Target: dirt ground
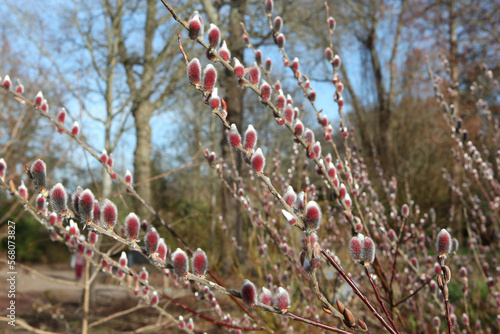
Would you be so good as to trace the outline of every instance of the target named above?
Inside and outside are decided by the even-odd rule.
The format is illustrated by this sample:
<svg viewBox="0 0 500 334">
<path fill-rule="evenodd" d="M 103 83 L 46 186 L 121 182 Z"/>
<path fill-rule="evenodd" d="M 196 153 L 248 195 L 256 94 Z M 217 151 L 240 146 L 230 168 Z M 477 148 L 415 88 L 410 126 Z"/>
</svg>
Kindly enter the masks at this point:
<svg viewBox="0 0 500 334">
<path fill-rule="evenodd" d="M 78 332 L 81 324 L 83 289 L 77 286 L 73 286 L 41 278 L 17 266 L 15 301 L 16 307 L 16 317 L 20 317 L 34 327 L 39 329 L 61 333 L 73 333 Z M 140 303 L 140 298 L 135 297 L 132 292 L 103 273 L 99 273 L 95 284 L 89 322 L 95 321 L 110 314 L 130 308 Z M 111 321 L 105 324 L 91 328 L 90 333 L 107 333 L 117 330 L 121 332 L 134 330 L 142 324 L 154 323 L 159 315 L 147 307 L 127 316 L 127 320 L 135 319 L 131 321 L 123 321 L 123 317 Z M 35 265 L 28 265 L 39 272 L 52 278 L 61 279 L 70 282 L 83 283 L 83 280 L 76 280 L 75 270 L 70 268 L 68 264 L 46 265 Z M 10 300 L 8 296 L 9 285 L 7 281 L 7 268 L 5 263 L 0 263 L 0 307 L 2 311 L 0 317 L 5 317 Z M 165 287 L 178 297 L 188 293 L 185 289 L 168 288 L 169 281 L 164 279 L 160 273 L 154 274 L 155 270 L 150 270 L 151 275 L 149 281 L 158 287 Z M 0 321 L 0 333 L 29 333 L 18 325 L 14 328 L 4 321 Z"/>
</svg>

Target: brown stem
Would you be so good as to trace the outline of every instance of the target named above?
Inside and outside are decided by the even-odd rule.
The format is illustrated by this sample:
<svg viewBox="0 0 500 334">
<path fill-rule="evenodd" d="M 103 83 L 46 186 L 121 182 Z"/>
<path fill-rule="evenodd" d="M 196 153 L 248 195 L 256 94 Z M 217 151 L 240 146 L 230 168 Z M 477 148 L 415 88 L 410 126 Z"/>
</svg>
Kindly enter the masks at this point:
<svg viewBox="0 0 500 334">
<path fill-rule="evenodd" d="M 82 332 L 82 334 L 87 334 L 88 330 L 88 324 L 89 308 L 90 294 L 90 290 L 91 280 L 89 279 L 90 267 L 90 263 L 86 260 L 85 267 L 84 279 L 85 285 L 84 292 L 83 309 Z"/>
<path fill-rule="evenodd" d="M 361 292 L 357 286 L 350 278 L 345 272 L 341 266 L 332 258 L 329 252 L 327 252 L 323 249 L 321 249 L 321 252 L 325 258 L 330 262 L 343 278 L 350 286 L 354 292 L 363 302 L 377 318 L 381 323 L 390 333 L 394 334 L 398 334 L 386 321 L 378 312 L 365 295 Z"/>
<path fill-rule="evenodd" d="M 397 258 L 399 247 L 401 240 L 402 235 L 403 233 L 406 220 L 406 216 L 405 218 L 404 216 L 403 221 L 398 237 L 398 238 L 396 242 L 396 247 L 391 273 L 390 285 L 392 286 L 392 283 L 396 272 Z"/>
<path fill-rule="evenodd" d="M 429 279 L 412 293 L 409 295 L 405 297 L 394 305 L 392 306 L 395 307 L 396 307 L 403 303 L 407 300 L 411 298 L 416 295 L 419 291 L 431 282 L 431 280 L 435 278 L 436 276 L 435 274 L 433 277 Z"/>
<path fill-rule="evenodd" d="M 32 327 L 32 326 L 27 323 L 24 319 L 20 318 L 16 315 L 15 324 L 22 328 L 26 329 L 30 332 L 38 334 L 56 334 L 55 332 L 51 332 Z M 0 316 L 0 321 L 9 322 L 11 321 L 9 317 Z"/>
<path fill-rule="evenodd" d="M 181 37 L 179 33 L 177 34 L 178 38 L 178 42 L 180 50 L 184 58 L 186 65 L 188 65 L 189 61 L 188 62 L 188 58 L 182 46 L 181 39 Z"/>
<path fill-rule="evenodd" d="M 0 187 L 7 190 L 22 203 L 28 212 L 47 229 L 56 229 L 63 236 L 70 233 L 60 224 L 50 226 L 46 220 L 47 217 L 42 216 L 35 208 L 35 207 L 18 194 L 15 189 L 10 189 L 8 185 L 0 178 Z M 84 241 L 77 241 L 88 249 L 92 250 L 109 264 L 133 276 L 137 275 L 132 269 L 121 267 L 119 263 L 115 261 L 107 254 L 103 253 L 95 247 Z M 115 234 L 114 231 L 109 231 L 94 224 L 91 227 L 101 234 L 107 235 L 119 243 L 127 246 L 131 249 L 142 251 L 135 242 L 126 240 Z M 263 330 L 258 327 L 246 329 L 238 326 L 230 325 L 202 315 L 175 300 L 174 304 L 208 321 L 218 325 L 234 329 L 247 330 Z M 139 281 L 143 286 L 147 286 L 151 291 L 155 291 L 160 295 L 167 299 L 173 301 L 170 297 L 163 293 L 147 282 L 139 279 Z M 168 264 L 157 259 L 154 259 L 146 254 L 145 255 L 154 266 L 162 268 L 167 267 Z M 102 270 L 102 264 L 85 254 L 81 254 L 86 258 L 87 262 Z M 178 322 L 175 318 L 158 306 L 151 306 L 173 321 Z M 96 270 L 90 279 L 85 283 L 90 285 L 93 280 L 100 271 Z M 105 270 L 105 272 L 121 282 L 123 282 L 114 274 Z M 64 242 L 64 238 L 59 235 L 58 241 Z M 124 284 L 128 288 L 133 290 L 134 288 Z M 217 285 L 224 289 L 223 285 Z"/>
<path fill-rule="evenodd" d="M 100 161 L 100 156 L 97 155 L 92 148 L 87 145 L 81 138 L 75 136 L 62 124 L 57 120 L 34 105 L 34 103 L 15 91 L 3 89 L 3 90 L 12 95 L 19 101 L 28 106 L 31 107 L 41 115 L 46 118 L 77 142 L 81 147 L 102 164 L 106 171 L 111 175 L 113 171 L 108 165 Z M 155 216 L 162 225 L 166 228 L 168 232 L 182 244 L 188 254 L 192 255 L 193 251 L 189 246 L 173 228 L 165 222 L 165 221 L 156 210 L 139 195 L 135 190 L 132 185 L 126 184 L 125 179 L 116 173 L 116 180 L 122 184 L 132 196 L 136 198 L 147 210 Z M 242 302 L 235 298 L 231 297 L 243 311 L 249 315 L 252 319 L 257 320 L 256 318 Z M 219 284 L 224 285 L 218 277 L 212 270 L 208 269 L 207 271 Z M 129 245 L 129 242 L 121 238 L 121 242 L 128 245 L 133 249 L 137 250 L 138 246 Z M 118 235 L 108 235 L 116 239 Z M 5 190 L 10 188 L 5 183 Z M 101 233 L 107 232 L 103 230 Z"/>
<path fill-rule="evenodd" d="M 89 324 L 88 328 L 91 328 L 116 318 L 136 311 L 143 308 L 147 307 L 147 305 L 143 304 L 139 304 L 135 306 L 126 310 L 114 313 L 106 317 L 93 322 Z"/>
<path fill-rule="evenodd" d="M 441 259 L 441 273 L 439 277 L 439 280 L 443 283 L 438 285 L 442 293 L 445 304 L 445 309 L 448 327 L 448 333 L 451 334 L 452 332 L 452 322 L 450 316 L 450 308 L 448 296 L 448 284 L 446 280 L 445 273 L 444 259 Z"/>
<path fill-rule="evenodd" d="M 376 297 L 382 307 L 387 318 L 391 323 L 392 326 L 397 333 L 399 333 L 399 331 L 396 326 L 393 320 L 385 306 L 385 305 L 379 294 L 378 289 L 375 284 L 370 274 L 368 266 L 364 266 L 365 272 L 369 280 L 376 295 Z"/>
</svg>

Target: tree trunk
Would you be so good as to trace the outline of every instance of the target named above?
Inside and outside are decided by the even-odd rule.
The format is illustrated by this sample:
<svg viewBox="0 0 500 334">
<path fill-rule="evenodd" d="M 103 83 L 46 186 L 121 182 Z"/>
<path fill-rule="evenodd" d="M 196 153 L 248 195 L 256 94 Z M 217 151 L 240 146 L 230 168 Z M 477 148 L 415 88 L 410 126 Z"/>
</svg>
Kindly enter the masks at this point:
<svg viewBox="0 0 500 334">
<path fill-rule="evenodd" d="M 458 50 L 457 31 L 457 25 L 455 17 L 455 0 L 449 0 L 448 4 L 449 18 L 449 36 L 450 50 L 449 61 L 451 73 L 450 74 L 452 83 L 452 87 L 456 90 L 456 94 L 453 96 L 452 101 L 455 107 L 456 116 L 460 118 L 459 97 L 458 91 L 459 87 L 458 83 L 459 79 L 458 56 Z"/>
<path fill-rule="evenodd" d="M 387 102 L 386 90 L 384 87 L 384 82 L 382 73 L 382 69 L 375 44 L 375 31 L 372 31 L 369 35 L 365 43 L 370 52 L 370 56 L 375 78 L 375 82 L 377 91 L 379 122 L 379 148 L 382 159 L 381 158 L 382 167 L 387 171 L 392 173 L 394 170 L 393 147 L 392 143 L 391 122 L 392 111 L 390 106 Z"/>
<path fill-rule="evenodd" d="M 393 141 L 391 127 L 391 123 L 392 113 L 389 106 L 385 105 L 381 105 L 381 107 L 379 110 L 379 114 L 380 148 L 382 160 L 381 163 L 385 171 L 394 172 L 395 168 L 393 156 Z"/>
<path fill-rule="evenodd" d="M 153 107 L 150 102 L 147 100 L 133 107 L 132 112 L 134 117 L 136 132 L 137 143 L 134 153 L 134 183 L 139 185 L 134 188 L 140 196 L 148 203 L 152 205 L 151 186 L 149 180 L 151 176 L 151 153 L 152 149 L 151 138 L 151 127 L 149 123 L 153 111 Z M 149 219 L 150 215 L 149 211 L 140 203 L 136 201 L 136 212 L 141 219 Z"/>
<path fill-rule="evenodd" d="M 234 123 L 242 133 L 244 104 L 243 101 L 244 92 L 238 85 L 236 77 L 231 72 L 226 69 L 223 73 L 223 78 L 220 82 L 225 90 L 226 94 L 224 98 L 226 102 L 228 110 L 228 114 L 227 119 L 230 124 Z M 242 40 L 243 30 L 239 22 L 244 22 L 244 14 L 246 10 L 247 0 L 232 0 L 229 27 L 228 26 L 229 35 L 226 42 L 231 46 L 232 52 L 232 56 L 238 58 L 243 64 L 243 53 L 245 45 Z M 238 245 L 242 245 L 243 240 L 242 235 L 243 230 L 240 207 L 227 189 L 222 188 L 222 209 L 224 218 L 237 241 Z M 222 156 L 225 160 L 229 160 L 231 156 L 230 151 L 231 149 L 228 144 L 225 135 L 221 141 Z M 242 162 L 239 154 L 235 154 L 236 166 L 239 173 L 241 172 L 241 166 Z M 227 260 L 223 262 L 229 264 Z M 239 260 L 243 260 L 242 256 Z M 226 254 L 229 252 L 222 252 Z"/>
<path fill-rule="evenodd" d="M 461 109 L 459 105 L 460 101 L 459 92 L 459 83 L 458 85 L 459 78 L 458 57 L 457 26 L 455 15 L 455 0 L 449 0 L 447 4 L 448 5 L 449 25 L 449 44 L 450 49 L 449 60 L 451 85 L 455 92 L 452 98 L 452 102 L 454 105 L 456 118 L 460 118 Z M 459 229 L 463 231 L 465 228 L 461 203 L 459 198 L 455 192 L 451 190 L 450 192 L 452 207 L 455 211 L 453 215 L 450 215 L 450 220 L 453 219 L 455 226 L 459 226 Z M 458 163 L 454 163 L 452 170 L 452 175 L 453 179 L 456 184 L 462 184 L 461 169 Z"/>
</svg>

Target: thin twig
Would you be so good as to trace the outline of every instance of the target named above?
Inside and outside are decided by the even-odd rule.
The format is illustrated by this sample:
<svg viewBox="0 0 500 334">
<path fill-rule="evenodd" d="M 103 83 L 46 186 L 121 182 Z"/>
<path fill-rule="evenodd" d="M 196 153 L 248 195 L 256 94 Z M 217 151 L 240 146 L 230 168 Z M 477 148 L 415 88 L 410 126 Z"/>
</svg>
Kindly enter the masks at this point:
<svg viewBox="0 0 500 334">
<path fill-rule="evenodd" d="M 430 278 L 423 284 L 413 292 L 409 295 L 405 297 L 394 305 L 392 306 L 394 307 L 398 307 L 398 306 L 414 296 L 423 288 L 431 282 L 436 276 L 435 274 L 432 278 Z"/>
<path fill-rule="evenodd" d="M 143 308 L 145 308 L 148 306 L 145 304 L 138 304 L 138 305 L 123 311 L 117 312 L 106 317 L 100 319 L 89 324 L 88 327 L 89 329 L 121 316 L 131 313 Z"/>
<path fill-rule="evenodd" d="M 378 289 L 375 284 L 370 274 L 368 266 L 364 266 L 365 272 L 370 282 L 375 293 L 376 297 L 383 309 L 384 313 L 385 313 L 388 320 L 390 321 L 393 328 L 398 334 L 399 332 L 393 320 L 385 306 L 385 305 L 379 294 Z"/>
<path fill-rule="evenodd" d="M 61 279 L 55 278 L 44 274 L 35 269 L 32 268 L 16 261 L 16 266 L 18 266 L 36 276 L 44 280 L 50 281 L 55 283 L 67 285 L 80 288 L 85 288 L 84 284 L 77 282 Z M 0 262 L 5 263 L 7 263 L 7 259 L 0 258 Z"/>
<path fill-rule="evenodd" d="M 357 286 L 350 278 L 335 260 L 331 257 L 330 253 L 321 248 L 321 252 L 325 257 L 334 267 L 353 290 L 356 295 L 358 295 L 363 302 L 377 318 L 387 330 L 393 334 L 398 334 L 386 321 L 378 312 L 365 295 L 361 292 Z"/>
<path fill-rule="evenodd" d="M 87 334 L 88 330 L 88 318 L 89 314 L 90 294 L 90 288 L 91 282 L 89 278 L 90 267 L 90 263 L 89 261 L 85 261 L 85 272 L 84 277 L 85 287 L 84 292 L 83 309 L 82 330 L 82 334 Z"/>
<path fill-rule="evenodd" d="M 40 334 L 56 334 L 58 333 L 43 330 L 33 327 L 26 322 L 25 320 L 21 318 L 16 315 L 15 324 L 33 333 Z M 11 321 L 11 319 L 7 317 L 0 316 L 0 321 L 9 322 Z"/>
</svg>

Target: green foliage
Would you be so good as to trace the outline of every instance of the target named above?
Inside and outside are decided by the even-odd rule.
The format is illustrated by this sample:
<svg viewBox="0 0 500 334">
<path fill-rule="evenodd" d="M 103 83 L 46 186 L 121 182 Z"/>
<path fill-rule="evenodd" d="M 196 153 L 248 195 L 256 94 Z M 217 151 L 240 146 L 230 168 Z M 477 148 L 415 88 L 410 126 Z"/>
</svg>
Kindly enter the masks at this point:
<svg viewBox="0 0 500 334">
<path fill-rule="evenodd" d="M 27 262 L 33 261 L 38 263 L 59 262 L 66 259 L 68 253 L 65 246 L 59 243 L 54 243 L 50 242 L 49 234 L 43 226 L 29 215 L 24 215 L 21 220 L 15 222 L 16 261 Z M 8 240 L 5 236 L 0 243 L 0 252 L 4 252 L 7 251 Z M 10 217 L 9 219 L 13 219 L 15 217 Z"/>
<path fill-rule="evenodd" d="M 460 303 L 463 299 L 464 298 L 462 290 L 463 285 L 458 281 L 452 279 L 448 285 L 449 291 L 449 299 L 450 303 L 454 304 L 456 303 Z"/>
</svg>

